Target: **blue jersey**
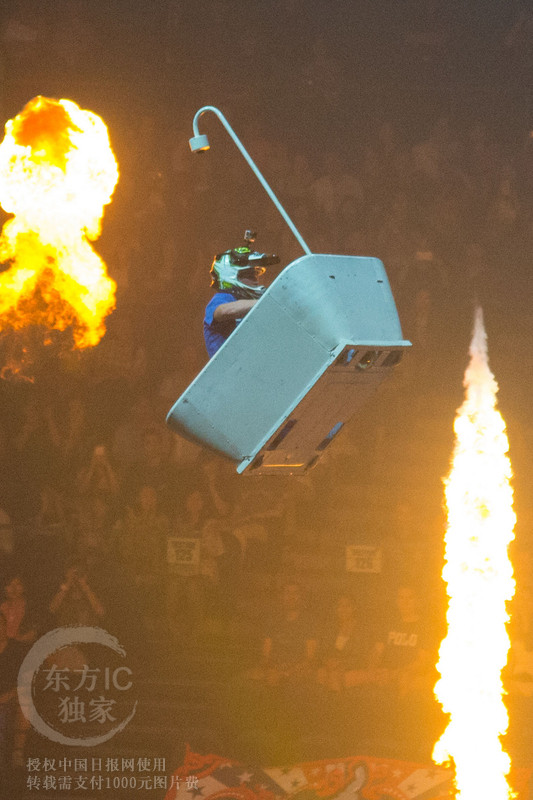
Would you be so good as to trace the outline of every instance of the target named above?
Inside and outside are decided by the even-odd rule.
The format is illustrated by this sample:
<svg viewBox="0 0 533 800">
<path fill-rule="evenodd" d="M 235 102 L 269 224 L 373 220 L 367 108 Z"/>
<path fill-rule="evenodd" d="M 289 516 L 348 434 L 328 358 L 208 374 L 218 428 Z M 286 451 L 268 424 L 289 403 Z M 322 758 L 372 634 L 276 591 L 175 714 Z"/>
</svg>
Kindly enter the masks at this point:
<svg viewBox="0 0 533 800">
<path fill-rule="evenodd" d="M 206 347 L 209 357 L 213 356 L 233 331 L 240 320 L 229 320 L 222 322 L 214 322 L 213 317 L 216 308 L 220 305 L 236 301 L 238 298 L 230 292 L 217 292 L 211 299 L 207 305 L 205 310 L 204 325 L 204 337 Z"/>
</svg>

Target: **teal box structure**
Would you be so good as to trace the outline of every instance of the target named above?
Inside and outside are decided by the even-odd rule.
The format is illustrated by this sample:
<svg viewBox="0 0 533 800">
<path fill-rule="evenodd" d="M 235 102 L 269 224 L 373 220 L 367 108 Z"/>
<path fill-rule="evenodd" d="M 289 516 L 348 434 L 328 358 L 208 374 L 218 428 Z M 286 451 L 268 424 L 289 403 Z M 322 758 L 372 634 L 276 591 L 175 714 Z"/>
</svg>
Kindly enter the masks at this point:
<svg viewBox="0 0 533 800">
<path fill-rule="evenodd" d="M 237 471 L 259 474 L 304 472 L 314 465 L 344 425 L 390 373 L 410 343 L 403 338 L 395 303 L 383 264 L 378 258 L 319 254 L 310 254 L 297 259 L 284 269 L 168 413 L 167 422 L 174 431 L 221 453 L 236 462 Z"/>
</svg>

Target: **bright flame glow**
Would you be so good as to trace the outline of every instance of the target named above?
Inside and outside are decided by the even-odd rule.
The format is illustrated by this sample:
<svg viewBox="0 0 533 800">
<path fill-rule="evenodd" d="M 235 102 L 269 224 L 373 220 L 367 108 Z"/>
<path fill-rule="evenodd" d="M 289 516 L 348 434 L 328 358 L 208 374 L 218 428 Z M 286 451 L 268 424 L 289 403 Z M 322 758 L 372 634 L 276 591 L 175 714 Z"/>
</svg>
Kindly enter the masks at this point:
<svg viewBox="0 0 533 800">
<path fill-rule="evenodd" d="M 500 738 L 507 730 L 508 716 L 503 700 L 502 670 L 506 663 L 510 643 L 506 627 L 509 617 L 506 604 L 514 595 L 514 582 L 508 547 L 514 536 L 515 517 L 512 506 L 511 469 L 504 421 L 496 406 L 497 384 L 488 364 L 487 342 L 481 309 L 477 309 L 470 351 L 470 362 L 465 374 L 465 399 L 455 418 L 455 446 L 450 473 L 445 483 L 448 524 L 445 539 L 445 563 L 443 574 L 448 596 L 447 635 L 441 644 L 437 668 L 441 676 L 435 687 L 435 692 L 445 712 L 450 715 L 448 726 L 434 748 L 433 757 L 438 764 L 454 761 L 457 796 L 461 800 L 504 800 L 512 796 L 506 777 L 510 769 L 510 758 L 503 749 Z"/>
<path fill-rule="evenodd" d="M 5 211 L 14 215 L 4 226 L 0 238 L 0 261 L 5 269 L 0 274 L 0 330 L 20 329 L 28 325 L 42 325 L 50 329 L 64 330 L 71 325 L 75 345 L 81 348 L 96 345 L 105 332 L 104 320 L 115 305 L 115 283 L 107 276 L 105 264 L 87 241 L 98 239 L 105 205 L 109 203 L 118 179 L 118 167 L 111 148 L 105 123 L 94 113 L 81 109 L 71 100 L 54 100 L 38 96 L 28 103 L 22 112 L 5 125 L 5 137 L 0 147 L 0 203 Z"/>
</svg>

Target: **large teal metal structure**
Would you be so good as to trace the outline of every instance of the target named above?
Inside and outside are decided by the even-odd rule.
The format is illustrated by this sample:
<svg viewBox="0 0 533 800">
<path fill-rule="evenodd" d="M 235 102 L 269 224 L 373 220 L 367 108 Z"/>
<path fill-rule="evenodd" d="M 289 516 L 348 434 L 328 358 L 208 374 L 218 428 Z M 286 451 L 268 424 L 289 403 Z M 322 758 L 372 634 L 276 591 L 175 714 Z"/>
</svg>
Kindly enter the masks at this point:
<svg viewBox="0 0 533 800">
<path fill-rule="evenodd" d="M 212 105 L 197 110 L 193 122 L 193 138 L 189 141 L 192 152 L 207 151 L 210 146 L 206 135 L 199 133 L 199 119 L 208 112 L 219 119 L 307 255 L 287 265 L 168 413 L 167 422 L 173 430 L 236 461 L 237 471 L 251 474 L 300 473 L 312 468 L 340 430 L 394 368 L 409 342 L 403 339 L 397 312 L 383 264 L 376 258 L 336 255 L 313 254 L 221 111 Z"/>
<path fill-rule="evenodd" d="M 314 466 L 339 431 L 391 372 L 410 343 L 403 339 L 397 311 L 383 264 L 378 258 L 317 254 L 307 254 L 288 265 L 274 281 L 220 349 L 170 410 L 166 420 L 173 430 L 223 454 L 236 462 L 237 471 L 257 474 L 302 473 Z"/>
</svg>

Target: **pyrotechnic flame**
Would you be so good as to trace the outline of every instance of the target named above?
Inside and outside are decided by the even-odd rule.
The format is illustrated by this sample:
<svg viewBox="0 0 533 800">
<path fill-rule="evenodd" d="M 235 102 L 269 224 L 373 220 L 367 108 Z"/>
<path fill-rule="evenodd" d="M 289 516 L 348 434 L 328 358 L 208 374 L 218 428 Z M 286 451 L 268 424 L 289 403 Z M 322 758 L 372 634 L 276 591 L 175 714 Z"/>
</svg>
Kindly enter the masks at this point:
<svg viewBox="0 0 533 800">
<path fill-rule="evenodd" d="M 434 748 L 433 757 L 437 763 L 454 762 L 457 797 L 463 800 L 503 800 L 513 796 L 506 778 L 510 769 L 510 758 L 503 749 L 500 737 L 507 731 L 508 715 L 503 700 L 502 670 L 506 663 L 510 643 L 506 627 L 509 617 L 506 604 L 514 594 L 513 572 L 507 549 L 514 536 L 515 517 L 512 506 L 511 469 L 504 421 L 496 406 L 497 385 L 488 363 L 487 342 L 481 309 L 477 309 L 470 351 L 470 362 L 465 374 L 465 400 L 457 414 L 454 426 L 456 438 L 451 470 L 445 484 L 448 523 L 445 538 L 445 563 L 443 574 L 448 596 L 447 635 L 441 644 L 437 668 L 441 676 L 435 687 L 435 692 L 445 712 L 450 715 L 448 726 Z"/>
<path fill-rule="evenodd" d="M 110 145 L 107 129 L 102 119 L 92 112 L 80 109 L 73 101 L 35 97 L 5 128 L 5 137 L 0 147 L 0 203 L 5 211 L 14 215 L 4 226 L 0 238 L 0 262 L 5 266 L 0 275 L 0 330 L 19 329 L 29 325 L 43 325 L 50 329 L 64 330 L 71 325 L 75 346 L 82 348 L 96 345 L 105 332 L 105 318 L 115 306 L 115 283 L 107 276 L 105 264 L 87 241 L 98 239 L 105 205 L 109 203 L 118 179 L 118 167 Z"/>
</svg>

